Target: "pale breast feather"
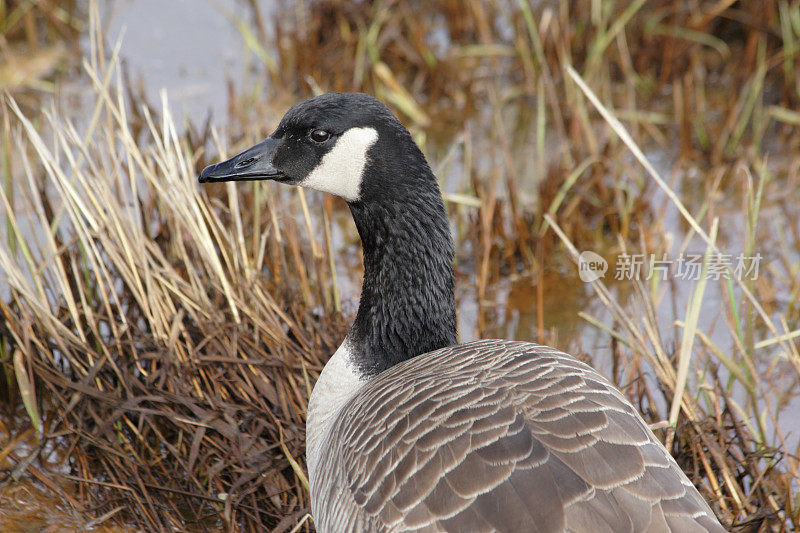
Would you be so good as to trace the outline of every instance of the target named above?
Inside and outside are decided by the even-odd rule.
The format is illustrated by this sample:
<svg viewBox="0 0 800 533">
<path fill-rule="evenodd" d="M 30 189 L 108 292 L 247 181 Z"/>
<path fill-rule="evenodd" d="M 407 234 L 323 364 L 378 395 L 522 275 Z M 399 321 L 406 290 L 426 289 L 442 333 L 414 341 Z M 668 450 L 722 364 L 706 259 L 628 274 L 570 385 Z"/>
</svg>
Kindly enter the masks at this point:
<svg viewBox="0 0 800 533">
<path fill-rule="evenodd" d="M 324 475 L 311 498 L 327 509 L 317 527 L 324 532 L 346 524 L 351 531 L 681 531 L 723 531 L 709 507 L 623 395 L 592 368 L 557 350 L 529 343 L 502 341 L 479 341 L 432 352 L 397 365 L 379 376 L 345 405 L 331 433 L 336 436 L 321 458 Z"/>
</svg>

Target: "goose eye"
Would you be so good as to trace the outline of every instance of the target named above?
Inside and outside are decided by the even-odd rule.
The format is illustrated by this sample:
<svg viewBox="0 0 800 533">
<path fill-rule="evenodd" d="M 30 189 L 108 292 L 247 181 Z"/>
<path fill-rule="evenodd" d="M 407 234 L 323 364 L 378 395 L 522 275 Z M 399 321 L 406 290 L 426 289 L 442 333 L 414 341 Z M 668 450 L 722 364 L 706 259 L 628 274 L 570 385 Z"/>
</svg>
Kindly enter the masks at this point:
<svg viewBox="0 0 800 533">
<path fill-rule="evenodd" d="M 310 134 L 311 139 L 315 142 L 320 143 L 324 142 L 330 138 L 330 133 L 324 130 L 319 129 L 313 130 Z"/>
</svg>

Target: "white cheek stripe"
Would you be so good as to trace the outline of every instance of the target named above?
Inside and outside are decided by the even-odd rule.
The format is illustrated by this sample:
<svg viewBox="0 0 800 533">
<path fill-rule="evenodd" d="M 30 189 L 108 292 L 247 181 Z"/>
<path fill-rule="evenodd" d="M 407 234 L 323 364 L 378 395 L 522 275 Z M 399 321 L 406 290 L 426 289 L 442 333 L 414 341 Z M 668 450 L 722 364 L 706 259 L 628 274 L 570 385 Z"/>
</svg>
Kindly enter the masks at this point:
<svg viewBox="0 0 800 533">
<path fill-rule="evenodd" d="M 360 197 L 361 183 L 369 149 L 377 140 L 378 134 L 375 129 L 367 127 L 361 128 L 352 128 L 344 132 L 339 138 L 334 146 L 322 159 L 320 163 L 299 185 L 308 188 L 340 196 L 349 202 L 357 201 Z"/>
</svg>

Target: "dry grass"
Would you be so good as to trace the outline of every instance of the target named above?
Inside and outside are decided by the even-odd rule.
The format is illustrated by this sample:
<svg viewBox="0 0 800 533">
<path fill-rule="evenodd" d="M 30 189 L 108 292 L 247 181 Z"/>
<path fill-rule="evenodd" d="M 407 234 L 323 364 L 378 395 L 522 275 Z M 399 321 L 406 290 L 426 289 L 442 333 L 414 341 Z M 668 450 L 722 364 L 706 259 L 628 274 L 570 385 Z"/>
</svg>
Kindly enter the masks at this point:
<svg viewBox="0 0 800 533">
<path fill-rule="evenodd" d="M 75 0 L 59 2 L 52 0 L 0 0 L 0 90 L 12 92 L 24 104 L 35 104 L 33 93 L 50 92 L 54 89 L 53 74 L 64 70 L 79 53 L 78 38 L 83 28 L 83 18 Z"/>
<path fill-rule="evenodd" d="M 117 47 L 106 51 L 95 27 L 85 68 L 97 105 L 79 128 L 56 111 L 26 112 L 8 95 L 2 108 L 3 191 L 0 198 L 7 245 L 0 248 L 0 271 L 8 288 L 0 296 L 0 372 L 6 397 L 25 406 L 30 424 L 0 450 L 10 476 L 31 475 L 86 516 L 122 519 L 148 529 L 310 529 L 303 471 L 305 407 L 310 386 L 347 327 L 333 268 L 340 201 L 313 199 L 263 183 L 196 188 L 196 170 L 231 146 L 246 146 L 269 131 L 289 103 L 318 90 L 365 90 L 389 102 L 424 146 L 444 184 L 457 232 L 459 281 L 479 311 L 466 337 L 497 334 L 496 287 L 510 277 L 529 281 L 536 339 L 586 353 L 577 340 L 558 337 L 547 327 L 544 301 L 577 276 L 568 259 L 579 249 L 593 249 L 605 255 L 686 251 L 765 253 L 764 269 L 756 281 L 721 280 L 696 283 L 649 280 L 592 284 L 600 305 L 581 314 L 605 341 L 594 363 L 611 360 L 611 376 L 662 433 L 672 452 L 722 518 L 734 531 L 787 530 L 800 528 L 799 443 L 781 424 L 800 384 L 800 231 L 799 116 L 800 2 L 781 0 L 760 3 L 552 1 L 532 9 L 525 1 L 405 2 L 288 2 L 274 28 L 252 2 L 249 19 L 233 18 L 253 56 L 249 93 L 232 94 L 227 138 L 206 126 L 179 134 L 166 104 L 146 106 L 120 75 Z M 67 459 L 59 468 L 45 468 L 56 448 Z M 655 170 L 647 160 L 660 153 L 672 163 Z M 65 479 L 79 483 L 74 493 L 61 488 Z"/>
<path fill-rule="evenodd" d="M 244 233 L 243 226 L 257 212 L 248 201 L 242 214 L 235 194 L 225 200 L 198 194 L 194 162 L 167 112 L 157 121 L 144 110 L 147 143 L 139 144 L 130 129 L 115 50 L 107 63 L 98 55 L 84 65 L 98 97 L 94 115 L 80 132 L 52 110 L 30 123 L 12 99 L 5 100 L 7 135 L 20 157 L 0 199 L 9 233 L 0 254 L 0 264 L 12 294 L 3 304 L 2 359 L 15 363 L 4 372 L 15 379 L 29 414 L 44 438 L 24 460 L 6 448 L 16 477 L 36 458 L 53 452 L 46 443 L 54 439 L 69 450 L 68 472 L 49 475 L 82 483 L 84 490 L 69 499 L 80 509 L 100 514 L 122 510 L 148 529 L 219 527 L 220 523 L 241 523 L 257 529 L 300 520 L 307 505 L 307 495 L 293 466 L 302 456 L 307 389 L 322 367 L 322 360 L 338 343 L 345 325 L 332 306 L 331 281 L 324 255 L 308 255 L 303 224 L 294 229 L 294 212 L 277 208 L 268 190 L 258 201 L 262 216 L 287 219 L 282 229 L 253 222 L 258 231 Z M 273 274 L 267 279 L 259 274 L 266 267 Z"/>
</svg>

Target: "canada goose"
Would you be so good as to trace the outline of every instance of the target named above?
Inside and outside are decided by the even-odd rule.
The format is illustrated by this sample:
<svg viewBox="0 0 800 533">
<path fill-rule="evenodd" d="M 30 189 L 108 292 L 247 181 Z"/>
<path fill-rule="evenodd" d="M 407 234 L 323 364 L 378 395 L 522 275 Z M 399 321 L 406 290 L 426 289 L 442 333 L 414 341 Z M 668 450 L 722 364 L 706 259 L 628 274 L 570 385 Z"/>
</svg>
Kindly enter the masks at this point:
<svg viewBox="0 0 800 533">
<path fill-rule="evenodd" d="M 369 95 L 336 93 L 318 96 L 292 106 L 270 137 L 229 160 L 204 168 L 199 182 L 269 179 L 338 195 L 347 201 L 362 241 L 365 273 L 359 307 L 351 330 L 322 371 L 310 397 L 307 418 L 307 455 L 313 515 L 319 532 L 382 531 L 488 531 L 521 532 L 724 531 L 708 505 L 626 398 L 601 374 L 565 353 L 534 343 L 488 340 L 456 345 L 453 251 L 447 215 L 435 176 L 407 130 L 385 105 Z"/>
</svg>

